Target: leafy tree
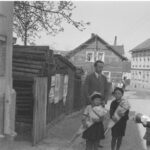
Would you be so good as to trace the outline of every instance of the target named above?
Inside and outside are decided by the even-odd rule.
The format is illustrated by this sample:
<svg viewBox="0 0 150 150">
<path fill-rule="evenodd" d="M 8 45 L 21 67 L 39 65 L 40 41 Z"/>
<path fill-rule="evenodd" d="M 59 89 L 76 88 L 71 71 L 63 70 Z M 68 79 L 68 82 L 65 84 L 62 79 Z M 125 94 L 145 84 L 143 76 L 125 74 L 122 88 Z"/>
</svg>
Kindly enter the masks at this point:
<svg viewBox="0 0 150 150">
<path fill-rule="evenodd" d="M 78 29 L 82 31 L 85 29 L 86 25 L 87 25 L 91 24 L 89 22 L 85 23 L 82 21 L 75 21 L 72 17 L 72 12 L 75 7 L 73 3 L 74 2 L 66 1 L 15 1 L 14 4 L 14 24 L 13 29 L 17 36 L 21 38 L 25 45 L 31 41 L 37 36 L 40 37 L 39 34 L 40 31 L 45 30 L 47 34 L 55 35 L 58 33 L 63 31 L 64 29 L 62 25 L 62 22 L 66 21 L 67 23 L 71 24 L 77 28 Z"/>
</svg>

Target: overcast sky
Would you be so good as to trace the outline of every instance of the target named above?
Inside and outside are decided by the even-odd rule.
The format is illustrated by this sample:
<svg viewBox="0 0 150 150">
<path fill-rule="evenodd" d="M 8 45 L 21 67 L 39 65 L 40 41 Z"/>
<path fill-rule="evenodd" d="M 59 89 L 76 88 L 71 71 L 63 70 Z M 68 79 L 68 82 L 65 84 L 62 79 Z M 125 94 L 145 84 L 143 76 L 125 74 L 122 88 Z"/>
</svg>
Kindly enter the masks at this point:
<svg viewBox="0 0 150 150">
<path fill-rule="evenodd" d="M 148 1 L 143 2 L 137 1 L 139 2 L 132 1 L 134 2 L 128 1 L 129 2 L 118 1 L 114 2 L 112 1 L 108 2 L 108 1 L 104 2 L 100 1 L 75 1 L 76 8 L 73 12 L 73 17 L 77 20 L 82 20 L 91 22 L 91 23 L 90 27 L 89 25 L 86 30 L 82 32 L 77 30 L 77 29 L 70 25 L 66 24 L 64 24 L 65 28 L 64 32 L 60 33 L 54 37 L 50 36 L 42 35 L 42 38 L 36 40 L 36 44 L 41 45 L 51 45 L 57 49 L 60 50 L 71 50 L 79 45 L 88 39 L 91 35 L 91 33 L 95 33 L 97 34 L 107 42 L 110 44 L 113 44 L 115 34 L 117 37 L 117 44 L 121 45 L 123 44 L 125 48 L 126 52 L 127 52 L 142 42 L 149 38 L 150 38 L 150 2 Z"/>
</svg>

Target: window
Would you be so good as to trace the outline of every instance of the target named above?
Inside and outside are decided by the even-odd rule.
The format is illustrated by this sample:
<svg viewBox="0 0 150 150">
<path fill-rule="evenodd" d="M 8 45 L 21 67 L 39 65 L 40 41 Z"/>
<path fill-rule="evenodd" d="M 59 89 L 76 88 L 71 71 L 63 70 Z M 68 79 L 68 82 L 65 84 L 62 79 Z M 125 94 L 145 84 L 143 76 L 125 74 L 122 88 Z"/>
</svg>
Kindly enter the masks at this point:
<svg viewBox="0 0 150 150">
<path fill-rule="evenodd" d="M 97 52 L 96 56 L 96 60 L 100 60 L 104 62 L 104 52 Z"/>
<path fill-rule="evenodd" d="M 86 62 L 94 62 L 94 52 L 92 51 L 86 51 Z"/>
</svg>

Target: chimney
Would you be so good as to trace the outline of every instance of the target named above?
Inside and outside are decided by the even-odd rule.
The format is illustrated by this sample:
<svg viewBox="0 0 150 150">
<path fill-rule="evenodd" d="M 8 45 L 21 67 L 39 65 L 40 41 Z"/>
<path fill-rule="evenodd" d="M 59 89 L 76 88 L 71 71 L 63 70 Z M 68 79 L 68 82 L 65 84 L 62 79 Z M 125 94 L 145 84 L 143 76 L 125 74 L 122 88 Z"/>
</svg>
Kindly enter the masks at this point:
<svg viewBox="0 0 150 150">
<path fill-rule="evenodd" d="M 91 33 L 91 37 L 94 37 L 96 35 L 93 33 Z"/>
<path fill-rule="evenodd" d="M 117 36 L 115 36 L 114 42 L 114 46 L 118 45 L 117 44 Z"/>
</svg>

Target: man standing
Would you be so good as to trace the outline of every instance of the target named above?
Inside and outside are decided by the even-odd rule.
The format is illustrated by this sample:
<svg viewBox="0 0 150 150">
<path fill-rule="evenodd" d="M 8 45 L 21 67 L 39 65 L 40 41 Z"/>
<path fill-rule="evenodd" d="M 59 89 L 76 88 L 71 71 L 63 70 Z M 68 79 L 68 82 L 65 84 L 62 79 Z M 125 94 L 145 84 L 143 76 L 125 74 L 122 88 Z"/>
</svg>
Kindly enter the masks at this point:
<svg viewBox="0 0 150 150">
<path fill-rule="evenodd" d="M 100 61 L 102 60 L 97 60 L 94 64 L 95 72 L 92 73 L 86 77 L 84 85 L 84 96 L 86 100 L 86 104 L 89 104 L 90 100 L 89 96 L 95 91 L 100 92 L 102 94 L 103 98 L 104 105 L 107 104 L 108 96 L 109 92 L 107 79 L 102 73 L 103 68 L 104 66 L 104 62 Z"/>
<path fill-rule="evenodd" d="M 96 91 L 102 94 L 103 101 L 103 105 L 107 104 L 108 96 L 109 92 L 107 79 L 102 73 L 103 68 L 104 66 L 104 62 L 100 61 L 102 60 L 97 60 L 94 64 L 95 72 L 92 73 L 86 77 L 84 85 L 84 95 L 86 102 L 86 104 L 89 104 L 90 102 L 90 95 L 95 91 Z M 100 145 L 100 143 L 99 141 L 99 147 L 101 148 L 104 146 Z"/>
</svg>

